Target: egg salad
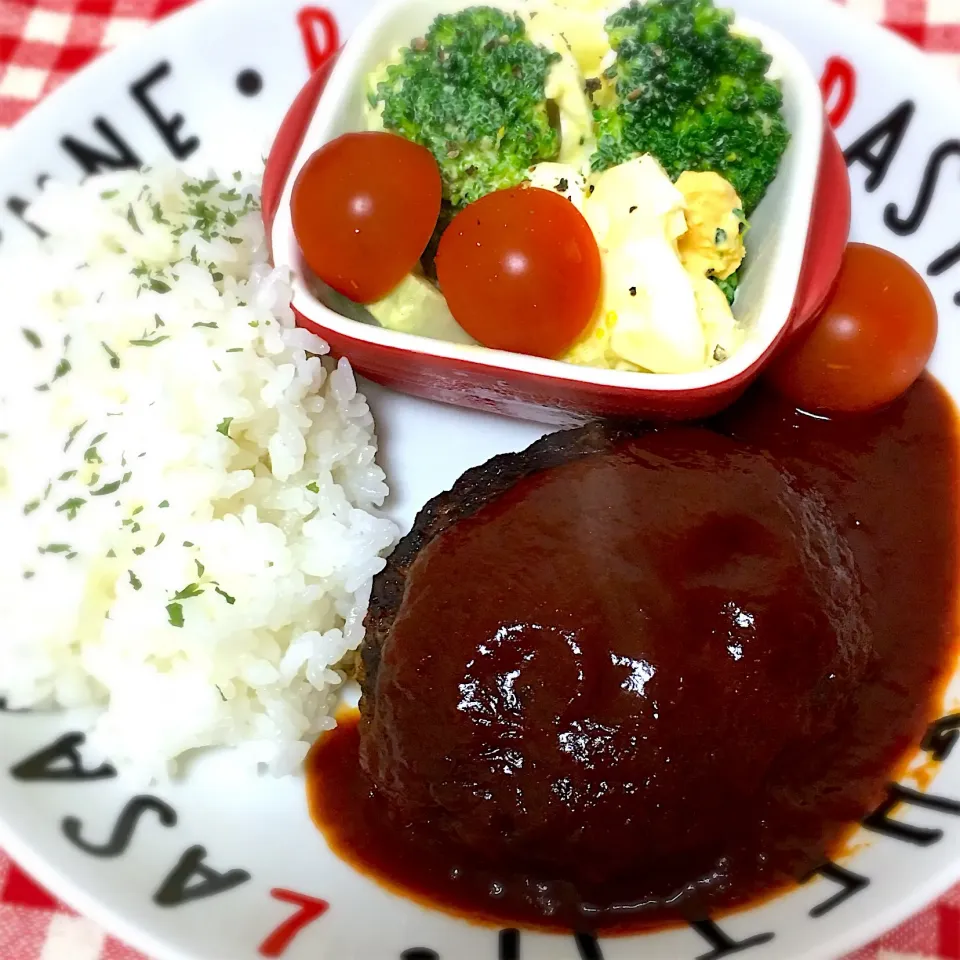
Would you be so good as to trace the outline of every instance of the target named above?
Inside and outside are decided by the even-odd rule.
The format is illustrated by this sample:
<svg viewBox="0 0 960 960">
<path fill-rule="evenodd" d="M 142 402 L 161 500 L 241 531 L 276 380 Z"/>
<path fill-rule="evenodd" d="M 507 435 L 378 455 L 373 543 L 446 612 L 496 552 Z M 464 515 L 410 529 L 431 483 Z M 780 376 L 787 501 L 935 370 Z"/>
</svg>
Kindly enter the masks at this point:
<svg viewBox="0 0 960 960">
<path fill-rule="evenodd" d="M 559 149 L 554 160 L 532 164 L 525 170 L 528 183 L 564 196 L 583 214 L 600 250 L 603 278 L 596 313 L 575 343 L 558 360 L 591 367 L 659 373 L 691 373 L 722 362 L 739 347 L 742 336 L 725 293 L 715 281 L 730 278 L 743 262 L 746 221 L 741 200 L 733 186 L 718 173 L 687 171 L 672 179 L 653 156 L 642 155 L 593 173 L 590 162 L 598 147 L 593 112 L 611 92 L 608 68 L 615 58 L 604 26 L 608 8 L 590 0 L 531 0 L 518 9 L 530 40 L 551 53 L 544 86 L 552 128 L 559 132 Z M 445 340 L 474 342 L 454 319 L 438 286 L 417 272 L 368 309 L 381 326 Z M 369 130 L 383 130 L 383 102 L 377 103 L 376 92 L 391 65 L 401 62 L 399 48 L 369 75 L 365 123 Z"/>
</svg>

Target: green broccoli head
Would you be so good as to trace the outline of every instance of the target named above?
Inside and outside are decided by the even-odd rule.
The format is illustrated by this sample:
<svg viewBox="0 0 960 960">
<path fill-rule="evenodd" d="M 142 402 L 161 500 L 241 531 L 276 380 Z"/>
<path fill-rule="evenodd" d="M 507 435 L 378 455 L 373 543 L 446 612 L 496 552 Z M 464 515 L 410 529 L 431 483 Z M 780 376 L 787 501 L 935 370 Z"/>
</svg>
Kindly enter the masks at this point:
<svg viewBox="0 0 960 960">
<path fill-rule="evenodd" d="M 738 192 L 748 215 L 756 207 L 774 178 L 790 137 L 782 115 L 782 95 L 778 84 L 765 77 L 771 61 L 757 40 L 730 33 L 733 14 L 716 8 L 710 0 L 656 0 L 643 4 L 634 1 L 609 17 L 605 25 L 617 59 L 607 75 L 615 84 L 617 98 L 614 107 L 595 111 L 599 147 L 591 163 L 599 171 L 645 152 L 654 155 L 674 179 L 685 170 L 712 170 L 724 176 Z"/>
<path fill-rule="evenodd" d="M 384 127 L 426 147 L 434 154 L 440 169 L 445 198 L 457 208 L 493 191 L 520 183 L 528 166 L 557 157 L 560 136 L 551 124 L 544 91 L 548 70 L 560 56 L 528 40 L 522 19 L 490 7 L 474 7 L 449 15 L 438 15 L 425 36 L 401 51 L 401 62 L 387 67 L 386 78 L 370 97 L 374 106 L 382 102 Z"/>
</svg>

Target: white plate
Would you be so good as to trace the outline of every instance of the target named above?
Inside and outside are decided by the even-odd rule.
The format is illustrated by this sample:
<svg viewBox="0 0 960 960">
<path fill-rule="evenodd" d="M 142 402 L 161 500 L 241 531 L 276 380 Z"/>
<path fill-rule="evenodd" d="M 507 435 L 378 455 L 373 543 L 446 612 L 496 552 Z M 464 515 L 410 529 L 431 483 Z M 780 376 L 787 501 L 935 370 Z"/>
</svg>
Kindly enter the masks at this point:
<svg viewBox="0 0 960 960">
<path fill-rule="evenodd" d="M 254 779 L 236 770 L 229 755 L 207 756 L 182 783 L 154 791 L 147 802 L 119 778 L 57 779 L 24 779 L 23 761 L 76 728 L 75 717 L 0 714 L 0 843 L 52 890 L 145 952 L 165 960 L 251 960 L 262 955 L 261 946 L 299 907 L 270 894 L 277 889 L 327 901 L 330 908 L 300 929 L 282 955 L 289 960 L 497 960 L 499 933 L 415 906 L 383 890 L 332 856 L 309 820 L 301 780 Z M 324 12 L 288 0 L 210 0 L 173 17 L 142 40 L 104 58 L 56 93 L 5 140 L 0 161 L 0 252 L 27 234 L 16 208 L 35 194 L 42 174 L 75 179 L 84 172 L 78 160 L 156 159 L 196 137 L 199 142 L 190 162 L 209 158 L 234 168 L 257 159 L 285 108 L 308 74 L 305 37 L 324 44 Z M 960 112 L 956 87 L 906 44 L 819 0 L 736 0 L 733 7 L 784 32 L 805 54 L 816 73 L 855 79 L 855 97 L 838 133 L 843 147 L 853 147 L 854 237 L 891 248 L 930 276 L 941 313 L 941 333 L 932 371 L 960 398 L 960 189 L 955 175 Z M 941 810 L 911 806 L 894 814 L 899 820 L 944 831 L 938 842 L 923 846 L 863 833 L 863 846 L 844 866 L 870 882 L 824 913 L 811 911 L 843 889 L 823 876 L 781 899 L 723 920 L 716 929 L 680 929 L 643 937 L 577 944 L 573 937 L 522 935 L 521 960 L 662 958 L 719 960 L 739 948 L 749 959 L 836 957 L 876 936 L 960 879 L 960 820 Z M 382 458 L 393 486 L 391 512 L 405 526 L 425 499 L 449 485 L 464 469 L 502 451 L 522 448 L 541 432 L 537 427 L 410 399 L 367 386 L 380 427 Z M 959 749 L 947 759 L 930 789 L 935 794 L 960 801 Z M 363 15 L 364 0 L 338 0 L 332 12 L 344 36 Z M 178 893 L 177 865 L 192 897 L 158 903 L 158 892 Z M 135 820 L 132 830 L 118 826 L 123 809 Z M 200 861 L 217 875 L 189 870 Z M 49 770 L 72 770 L 65 761 Z"/>
</svg>

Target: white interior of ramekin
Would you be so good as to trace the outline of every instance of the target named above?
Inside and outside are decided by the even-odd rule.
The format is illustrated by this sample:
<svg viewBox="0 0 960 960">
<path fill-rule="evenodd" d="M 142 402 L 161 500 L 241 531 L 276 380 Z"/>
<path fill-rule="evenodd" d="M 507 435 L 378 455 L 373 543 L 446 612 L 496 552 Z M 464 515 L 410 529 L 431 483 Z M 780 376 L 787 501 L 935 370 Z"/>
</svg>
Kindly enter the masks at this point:
<svg viewBox="0 0 960 960">
<path fill-rule="evenodd" d="M 273 259 L 294 269 L 292 305 L 304 316 L 329 329 L 355 339 L 439 357 L 486 364 L 556 378 L 644 390 L 691 391 L 731 379 L 754 365 L 777 337 L 789 319 L 801 270 L 817 179 L 823 135 L 823 110 L 818 84 L 800 53 L 778 32 L 743 18 L 737 18 L 737 31 L 757 37 L 774 60 L 772 70 L 782 81 L 785 117 L 792 136 L 777 177 L 753 215 L 746 241 L 748 259 L 733 311 L 747 332 L 744 343 L 728 360 L 712 368 L 685 374 L 652 374 L 590 368 L 472 345 L 446 342 L 395 331 L 341 316 L 317 300 L 301 271 L 301 261 L 290 219 L 291 186 L 305 161 L 319 146 L 344 133 L 364 129 L 362 114 L 365 92 L 364 77 L 397 48 L 424 32 L 437 14 L 470 7 L 470 0 L 385 0 L 371 11 L 346 43 L 309 125 L 286 182 L 272 230 Z M 525 1 L 502 4 L 515 9 Z"/>
</svg>

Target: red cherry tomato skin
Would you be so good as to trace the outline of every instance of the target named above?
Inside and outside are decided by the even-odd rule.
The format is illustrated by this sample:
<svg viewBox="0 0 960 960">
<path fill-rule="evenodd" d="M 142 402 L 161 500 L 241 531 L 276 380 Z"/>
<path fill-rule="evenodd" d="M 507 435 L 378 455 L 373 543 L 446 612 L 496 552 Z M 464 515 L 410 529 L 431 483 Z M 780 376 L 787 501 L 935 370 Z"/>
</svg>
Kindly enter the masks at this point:
<svg viewBox="0 0 960 960">
<path fill-rule="evenodd" d="M 487 347 L 543 357 L 557 357 L 572 345 L 595 314 L 601 288 L 601 261 L 596 241 L 584 218 L 568 200 L 549 190 L 522 186 L 490 193 L 460 211 L 442 236 L 436 259 L 438 281 L 455 319 L 473 337 Z"/>
<path fill-rule="evenodd" d="M 357 303 L 369 303 L 384 297 L 410 272 L 423 252 L 433 232 L 440 211 L 441 181 L 436 161 L 426 148 L 393 134 L 382 132 L 348 133 L 322 146 L 306 161 L 293 186 L 291 201 L 292 226 L 306 264 L 322 281 Z"/>
<path fill-rule="evenodd" d="M 937 335 L 938 319 L 935 301 L 922 277 L 904 261 L 890 252 L 866 244 L 852 243 L 847 248 L 837 283 L 821 316 L 772 363 L 766 375 L 776 388 L 797 406 L 810 412 L 836 413 L 865 411 L 887 404 L 905 392 L 921 374 L 932 353 Z"/>
</svg>

